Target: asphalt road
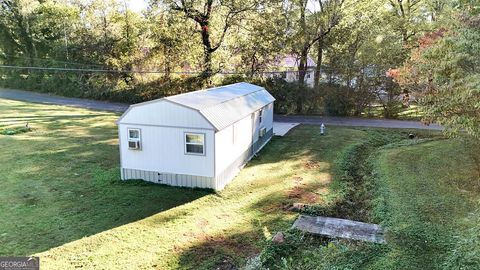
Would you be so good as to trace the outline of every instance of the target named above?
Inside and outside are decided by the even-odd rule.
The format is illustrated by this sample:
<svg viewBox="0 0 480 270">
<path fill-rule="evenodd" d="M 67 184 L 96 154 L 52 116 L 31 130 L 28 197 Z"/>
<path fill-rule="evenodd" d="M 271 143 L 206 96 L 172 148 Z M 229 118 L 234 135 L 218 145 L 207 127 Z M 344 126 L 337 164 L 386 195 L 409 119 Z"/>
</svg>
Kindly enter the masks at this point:
<svg viewBox="0 0 480 270">
<path fill-rule="evenodd" d="M 374 127 L 383 128 L 395 128 L 414 129 L 437 130 L 442 130 L 443 128 L 436 124 L 424 125 L 419 121 L 396 120 L 386 119 L 355 118 L 351 117 L 334 117 L 312 116 L 290 115 L 287 116 L 283 115 L 274 115 L 274 121 L 281 122 L 297 123 L 319 125 L 323 123 L 327 126 L 329 125 L 342 126 Z"/>
<path fill-rule="evenodd" d="M 370 127 L 389 128 L 422 129 L 433 130 L 442 130 L 441 126 L 434 124 L 427 126 L 418 121 L 391 120 L 387 119 L 349 118 L 351 117 L 332 117 L 288 115 L 274 115 L 274 121 L 281 122 L 319 125 L 323 122 L 325 125 Z M 27 91 L 0 88 L 0 98 L 25 101 L 50 104 L 54 104 L 98 110 L 118 112 L 123 112 L 128 108 L 129 104 L 100 101 L 85 99 L 64 97 L 53 95 Z"/>
<path fill-rule="evenodd" d="M 85 99 L 64 97 L 53 95 L 21 90 L 5 89 L 0 88 L 0 98 L 16 100 L 50 104 L 54 104 L 70 106 L 90 109 L 99 110 L 118 112 L 123 112 L 128 108 L 128 104 L 108 102 L 104 101 L 98 101 Z"/>
</svg>

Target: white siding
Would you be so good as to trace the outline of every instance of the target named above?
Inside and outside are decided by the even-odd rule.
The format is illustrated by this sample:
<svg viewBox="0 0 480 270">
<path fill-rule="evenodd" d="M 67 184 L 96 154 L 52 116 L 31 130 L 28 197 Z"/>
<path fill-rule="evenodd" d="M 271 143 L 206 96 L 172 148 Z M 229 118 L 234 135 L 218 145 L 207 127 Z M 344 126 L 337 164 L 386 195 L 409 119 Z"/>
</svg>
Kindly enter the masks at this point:
<svg viewBox="0 0 480 270">
<path fill-rule="evenodd" d="M 254 113 L 254 119 L 253 123 L 254 125 L 253 142 L 257 141 L 259 137 L 259 130 L 264 127 L 265 127 L 267 131 L 273 128 L 273 103 L 272 103 L 262 108 L 264 109 L 263 111 L 262 122 L 260 123 L 259 115 L 259 111 L 258 111 Z"/>
<path fill-rule="evenodd" d="M 193 175 L 209 177 L 214 177 L 214 130 L 168 127 L 164 127 L 124 124 L 119 124 L 119 131 L 121 140 L 120 150 L 122 155 L 121 162 L 121 168 L 177 174 Z M 205 155 L 191 155 L 185 154 L 184 141 L 184 132 L 205 133 Z M 128 149 L 127 128 L 141 128 L 141 150 L 132 150 Z"/>
<path fill-rule="evenodd" d="M 308 69 L 306 72 L 305 76 L 304 81 L 305 84 L 310 87 L 314 87 L 314 70 L 312 69 Z M 299 80 L 298 75 L 299 77 L 299 72 L 296 70 L 292 71 L 286 71 L 286 74 L 287 76 L 285 80 L 288 82 L 296 82 Z"/>
<path fill-rule="evenodd" d="M 158 100 L 131 106 L 127 112 L 122 117 L 119 121 L 119 124 L 129 124 L 150 125 L 163 126 L 186 127 L 192 128 L 213 129 L 213 126 L 197 111 L 171 102 L 166 100 Z"/>
<path fill-rule="evenodd" d="M 272 103 L 264 107 L 262 123 L 259 122 L 259 115 L 258 111 L 245 117 L 234 124 L 216 133 L 215 138 L 216 145 L 215 150 L 215 171 L 216 175 L 220 174 L 254 143 L 258 138 L 260 128 L 265 127 L 268 132 L 273 126 L 273 103 Z M 232 139 L 233 135 L 233 129 L 235 129 L 235 137 L 236 139 L 234 143 Z"/>
<path fill-rule="evenodd" d="M 216 144 L 215 153 L 216 156 L 215 161 L 216 162 L 215 166 L 216 176 L 222 172 L 230 165 L 244 152 L 245 152 L 252 143 L 252 119 L 250 114 L 248 116 L 239 121 L 232 125 L 220 131 L 215 134 L 215 140 Z M 233 142 L 233 129 L 235 129 L 235 142 Z"/>
</svg>

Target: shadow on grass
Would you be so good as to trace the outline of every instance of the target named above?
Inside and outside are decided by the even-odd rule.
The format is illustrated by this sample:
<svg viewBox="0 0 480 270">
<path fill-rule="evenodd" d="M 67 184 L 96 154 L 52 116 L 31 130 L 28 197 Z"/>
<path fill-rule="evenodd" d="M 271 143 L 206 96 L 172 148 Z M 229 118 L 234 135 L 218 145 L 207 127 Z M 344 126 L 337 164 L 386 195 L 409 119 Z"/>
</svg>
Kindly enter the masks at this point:
<svg viewBox="0 0 480 270">
<path fill-rule="evenodd" d="M 285 137 L 273 139 L 262 151 L 257 158 L 253 159 L 243 170 L 241 174 L 220 194 L 225 198 L 239 196 L 238 201 L 249 200 L 242 213 L 252 213 L 258 224 L 247 225 L 243 224 L 234 224 L 229 227 L 229 233 L 209 235 L 199 239 L 195 244 L 180 253 L 180 264 L 185 270 L 193 266 L 197 269 L 235 269 L 242 265 L 248 257 L 259 253 L 271 237 L 278 231 L 287 231 L 297 215 L 289 210 L 293 203 L 305 203 L 317 206 L 312 214 L 346 218 L 362 221 L 368 221 L 371 195 L 363 182 L 363 175 L 356 174 L 368 169 L 361 166 L 373 148 L 385 144 L 391 140 L 407 137 L 408 133 L 394 130 L 378 129 L 373 130 L 361 128 L 349 129 L 332 127 L 327 135 L 319 136 L 316 127 L 300 126 Z M 265 227 L 270 233 L 269 237 L 265 235 Z M 254 198 L 256 192 L 263 194 Z M 258 171 L 264 171 L 263 176 Z M 234 181 L 245 181 L 240 183 Z"/>
<path fill-rule="evenodd" d="M 207 190 L 172 187 L 138 181 L 120 181 L 118 145 L 110 142 L 118 136 L 111 122 L 87 115 L 69 115 L 64 116 L 39 118 L 46 119 L 38 124 L 43 131 L 27 133 L 23 137 L 11 136 L 0 136 L 0 146 L 3 150 L 0 154 L 0 198 L 2 202 L 0 206 L 0 256 L 27 255 L 44 251 L 81 238 L 148 217 L 155 214 L 195 200 L 211 193 Z M 92 128 L 92 124 L 101 124 Z"/>
<path fill-rule="evenodd" d="M 288 230 L 291 226 L 296 214 L 288 210 L 293 203 L 304 200 L 306 195 L 314 194 L 316 203 L 322 203 L 322 195 L 318 191 L 328 187 L 335 159 L 345 146 L 363 136 L 363 130 L 350 130 L 342 135 L 342 129 L 332 128 L 330 135 L 324 136 L 318 135 L 315 127 L 305 126 L 299 126 L 285 137 L 279 138 L 275 137 L 243 170 L 241 174 L 220 194 L 225 200 L 233 196 L 239 196 L 238 201 L 249 200 L 248 205 L 242 209 L 242 213 L 251 213 L 254 224 L 234 224 L 227 229 L 228 233 L 213 234 L 197 238 L 196 243 L 182 252 L 180 256 L 180 264 L 182 269 L 188 269 L 194 267 L 198 269 L 236 269 L 245 263 L 247 258 L 260 253 L 262 249 L 274 234 L 278 231 Z M 260 170 L 264 172 L 263 176 L 258 176 Z M 263 196 L 254 197 L 257 192 Z M 242 176 L 243 173 L 249 177 Z M 252 177 L 256 178 L 249 181 Z"/>
</svg>

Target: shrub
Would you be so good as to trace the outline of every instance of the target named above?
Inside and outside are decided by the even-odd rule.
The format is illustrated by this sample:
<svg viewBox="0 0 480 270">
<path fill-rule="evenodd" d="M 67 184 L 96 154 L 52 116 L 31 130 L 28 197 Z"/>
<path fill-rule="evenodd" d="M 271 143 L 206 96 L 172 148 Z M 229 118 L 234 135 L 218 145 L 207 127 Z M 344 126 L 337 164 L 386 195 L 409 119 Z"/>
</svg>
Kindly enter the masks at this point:
<svg viewBox="0 0 480 270">
<path fill-rule="evenodd" d="M 355 100 L 354 90 L 351 88 L 343 86 L 325 84 L 320 86 L 324 95 L 324 99 L 325 113 L 332 116 L 347 116 L 351 115 L 354 111 L 356 105 Z"/>
</svg>

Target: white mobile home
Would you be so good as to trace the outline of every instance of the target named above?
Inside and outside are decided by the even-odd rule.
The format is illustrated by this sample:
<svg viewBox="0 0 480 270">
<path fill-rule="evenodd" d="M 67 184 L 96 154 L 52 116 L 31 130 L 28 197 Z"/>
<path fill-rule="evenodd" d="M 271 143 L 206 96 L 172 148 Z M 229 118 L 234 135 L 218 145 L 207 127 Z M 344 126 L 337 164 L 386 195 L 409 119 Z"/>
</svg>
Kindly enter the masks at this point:
<svg viewBox="0 0 480 270">
<path fill-rule="evenodd" d="M 275 99 L 263 88 L 249 83 L 238 83 L 230 85 L 203 90 L 172 96 L 137 104 L 131 105 L 118 121 L 121 162 L 121 176 L 123 180 L 138 179 L 176 186 L 199 187 L 220 190 L 235 177 L 243 166 L 269 141 L 273 134 L 273 103 Z"/>
</svg>

